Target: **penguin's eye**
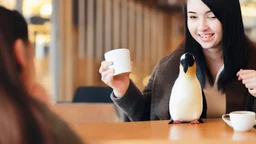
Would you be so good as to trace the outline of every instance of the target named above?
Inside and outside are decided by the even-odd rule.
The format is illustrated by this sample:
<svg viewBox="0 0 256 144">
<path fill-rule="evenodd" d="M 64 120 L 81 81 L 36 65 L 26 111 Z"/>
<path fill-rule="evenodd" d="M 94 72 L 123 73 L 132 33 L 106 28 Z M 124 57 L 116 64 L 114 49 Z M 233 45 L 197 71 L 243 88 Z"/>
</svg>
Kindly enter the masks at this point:
<svg viewBox="0 0 256 144">
<path fill-rule="evenodd" d="M 188 63 L 189 67 L 192 67 L 193 66 L 195 61 L 193 57 L 194 56 L 189 56 L 188 59 Z"/>
<path fill-rule="evenodd" d="M 181 62 L 180 62 L 183 67 L 184 65 L 185 60 L 183 59 L 182 58 Z"/>
<path fill-rule="evenodd" d="M 191 59 L 189 62 L 189 67 L 192 67 L 194 64 L 194 59 Z"/>
</svg>

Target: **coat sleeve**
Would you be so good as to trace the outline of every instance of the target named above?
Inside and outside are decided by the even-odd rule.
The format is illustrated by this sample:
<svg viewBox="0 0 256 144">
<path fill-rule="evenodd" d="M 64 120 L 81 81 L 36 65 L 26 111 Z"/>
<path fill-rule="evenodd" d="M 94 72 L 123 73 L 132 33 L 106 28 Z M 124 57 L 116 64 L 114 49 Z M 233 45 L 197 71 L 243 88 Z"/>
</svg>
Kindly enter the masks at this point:
<svg viewBox="0 0 256 144">
<path fill-rule="evenodd" d="M 154 69 L 147 85 L 144 89 L 142 93 L 140 91 L 135 85 L 132 80 L 130 80 L 130 84 L 124 96 L 120 98 L 116 98 L 112 92 L 111 97 L 111 98 L 113 101 L 116 107 L 115 106 L 117 113 L 121 121 L 141 121 L 150 120 L 150 111 L 152 92 L 152 88 L 154 81 L 155 74 L 157 70 L 158 64 Z"/>
</svg>

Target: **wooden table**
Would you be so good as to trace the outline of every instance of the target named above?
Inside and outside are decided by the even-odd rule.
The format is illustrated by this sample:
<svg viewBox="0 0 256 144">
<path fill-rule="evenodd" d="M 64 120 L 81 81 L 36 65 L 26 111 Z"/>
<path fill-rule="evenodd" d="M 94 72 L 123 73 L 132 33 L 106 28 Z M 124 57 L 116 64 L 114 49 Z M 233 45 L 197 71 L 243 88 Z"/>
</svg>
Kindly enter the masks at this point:
<svg viewBox="0 0 256 144">
<path fill-rule="evenodd" d="M 205 121 L 205 123 L 196 125 L 188 124 L 168 125 L 168 121 L 137 122 L 117 123 L 86 124 L 71 124 L 72 128 L 77 132 L 86 143 L 93 144 L 93 143 L 98 144 L 106 143 L 107 144 L 113 143 L 128 144 L 149 144 L 153 143 L 158 144 L 175 143 L 194 144 L 199 143 L 206 144 L 210 143 L 215 144 L 245 143 L 256 143 L 256 130 L 254 129 L 248 132 L 234 132 L 232 128 L 227 125 L 220 119 L 210 119 Z"/>
</svg>

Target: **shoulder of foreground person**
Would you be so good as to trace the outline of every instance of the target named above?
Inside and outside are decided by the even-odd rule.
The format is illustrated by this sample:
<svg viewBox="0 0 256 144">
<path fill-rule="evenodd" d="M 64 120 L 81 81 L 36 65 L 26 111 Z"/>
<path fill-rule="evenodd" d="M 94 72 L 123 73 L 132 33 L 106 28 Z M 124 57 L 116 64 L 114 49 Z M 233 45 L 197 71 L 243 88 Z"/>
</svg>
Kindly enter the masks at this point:
<svg viewBox="0 0 256 144">
<path fill-rule="evenodd" d="M 51 110 L 49 109 L 47 105 L 43 103 L 36 99 L 33 99 L 35 103 L 39 106 L 40 110 L 42 113 L 43 118 L 47 120 L 45 121 L 48 122 L 48 123 L 53 140 L 53 143 L 56 144 L 80 144 L 84 143 L 82 141 L 68 125 L 64 120 L 63 120 L 56 114 Z"/>
</svg>

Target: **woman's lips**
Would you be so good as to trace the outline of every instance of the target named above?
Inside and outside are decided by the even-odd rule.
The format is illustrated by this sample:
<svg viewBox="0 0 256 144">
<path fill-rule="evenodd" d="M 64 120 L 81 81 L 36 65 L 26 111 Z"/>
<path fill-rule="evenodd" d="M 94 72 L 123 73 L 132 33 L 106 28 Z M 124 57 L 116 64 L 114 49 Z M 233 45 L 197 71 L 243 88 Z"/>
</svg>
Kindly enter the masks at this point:
<svg viewBox="0 0 256 144">
<path fill-rule="evenodd" d="M 204 42 L 209 42 L 213 39 L 213 35 L 215 34 L 199 34 L 200 39 Z"/>
</svg>

